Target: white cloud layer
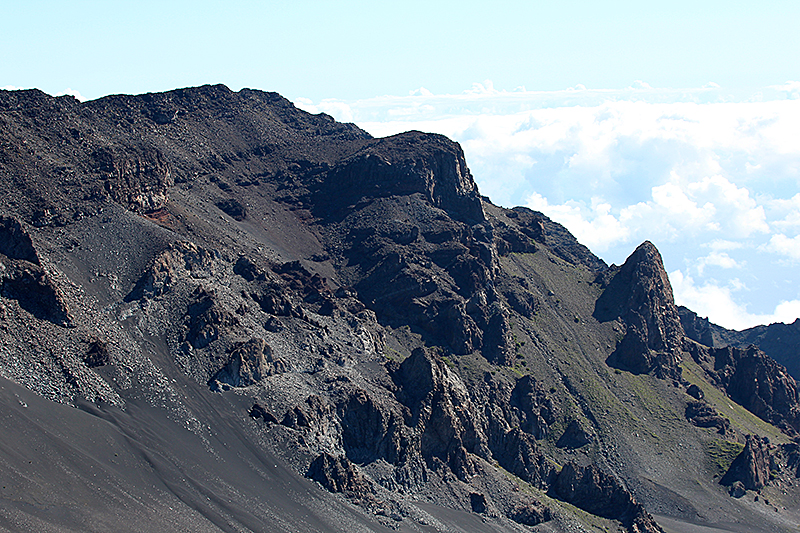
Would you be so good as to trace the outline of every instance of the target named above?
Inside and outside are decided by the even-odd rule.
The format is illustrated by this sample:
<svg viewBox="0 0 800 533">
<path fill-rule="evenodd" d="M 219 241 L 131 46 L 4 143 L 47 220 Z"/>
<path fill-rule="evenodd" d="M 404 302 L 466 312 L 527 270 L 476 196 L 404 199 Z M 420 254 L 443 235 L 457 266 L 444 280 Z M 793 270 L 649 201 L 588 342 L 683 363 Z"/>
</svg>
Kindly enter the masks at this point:
<svg viewBox="0 0 800 533">
<path fill-rule="evenodd" d="M 383 136 L 413 129 L 442 133 L 460 142 L 481 191 L 501 206 L 527 205 L 564 224 L 576 237 L 608 262 L 621 263 L 639 243 L 648 238 L 658 246 L 671 273 L 676 300 L 724 327 L 743 328 L 777 320 L 792 321 L 800 315 L 800 275 L 794 267 L 800 259 L 800 82 L 791 81 L 750 94 L 732 94 L 712 81 L 702 88 L 682 90 L 654 88 L 641 80 L 622 90 L 592 90 L 580 85 L 563 91 L 539 92 L 524 90 L 502 91 L 486 80 L 457 95 L 436 95 L 422 87 L 405 96 L 387 96 L 352 102 L 328 100 L 315 104 L 306 100 L 297 104 L 311 112 L 325 112 L 344 120 L 353 121 L 374 135 Z"/>
</svg>

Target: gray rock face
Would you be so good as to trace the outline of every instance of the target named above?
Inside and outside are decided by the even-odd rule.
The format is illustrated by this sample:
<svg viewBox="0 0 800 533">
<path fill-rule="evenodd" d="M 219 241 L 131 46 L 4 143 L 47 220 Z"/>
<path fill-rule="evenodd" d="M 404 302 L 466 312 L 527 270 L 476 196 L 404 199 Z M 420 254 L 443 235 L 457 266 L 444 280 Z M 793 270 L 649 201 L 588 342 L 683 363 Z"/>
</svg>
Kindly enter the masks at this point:
<svg viewBox="0 0 800 533">
<path fill-rule="evenodd" d="M 346 457 L 336 457 L 323 453 L 312 462 L 309 468 L 308 477 L 320 483 L 331 492 L 342 493 L 360 500 L 371 498 L 372 490 L 367 481 Z"/>
<path fill-rule="evenodd" d="M 593 465 L 586 467 L 581 467 L 569 462 L 563 468 L 557 477 L 552 489 L 559 497 L 589 512 L 597 515 L 620 520 L 631 532 L 663 533 L 662 529 L 617 479 L 603 472 Z"/>
<path fill-rule="evenodd" d="M 733 485 L 740 482 L 748 490 L 759 490 L 765 486 L 769 480 L 769 465 L 768 454 L 761 439 L 753 435 L 747 435 L 745 447 L 736 458 L 720 481 L 724 485 Z"/>
<path fill-rule="evenodd" d="M 688 347 L 694 359 L 705 368 L 709 375 L 720 388 L 726 391 L 731 398 L 759 417 L 778 426 L 793 435 L 800 430 L 800 401 L 797 384 L 784 367 L 753 346 L 743 349 L 733 347 L 717 348 L 709 348 L 691 343 Z"/>
<path fill-rule="evenodd" d="M 745 349 L 754 344 L 765 353 L 785 367 L 792 377 L 796 380 L 800 379 L 800 328 L 800 320 L 795 320 L 792 324 L 777 323 L 766 325 L 762 325 L 740 331 L 730 330 L 709 322 L 708 318 L 702 318 L 690 310 L 679 306 L 679 311 L 684 329 L 688 337 L 695 341 L 712 348 L 719 348 L 730 346 Z"/>
<path fill-rule="evenodd" d="M 653 372 L 660 377 L 680 378 L 680 371 L 678 367 L 684 334 L 674 301 L 670 284 L 659 251 L 647 240 L 639 247 L 613 275 L 595 307 L 594 316 L 601 321 L 621 319 L 625 327 L 625 334 L 609 358 L 609 364 L 637 373 Z"/>
<path fill-rule="evenodd" d="M 216 383 L 217 388 L 220 384 L 226 384 L 233 387 L 246 387 L 255 384 L 272 375 L 285 372 L 289 369 L 286 362 L 275 356 L 272 349 L 263 339 L 253 338 L 246 342 L 238 345 L 234 348 L 227 364 L 212 378 L 211 383 Z"/>
<path fill-rule="evenodd" d="M 365 197 L 375 197 L 405 196 L 419 193 L 433 206 L 447 211 L 455 219 L 472 225 L 483 222 L 485 218 L 476 186 L 459 146 L 443 136 L 423 134 L 419 132 L 408 132 L 372 142 L 354 154 L 323 178 L 312 202 L 316 209 L 337 210 L 356 203 Z"/>
<path fill-rule="evenodd" d="M 462 480 L 475 473 L 475 467 L 468 453 L 488 458 L 489 454 L 486 437 L 473 416 L 476 410 L 462 381 L 440 360 L 434 358 L 421 348 L 415 350 L 399 367 L 392 377 L 400 389 L 398 398 L 410 411 L 409 425 L 415 428 L 420 434 L 420 449 L 424 458 L 432 466 L 438 462 L 445 464 Z"/>
</svg>

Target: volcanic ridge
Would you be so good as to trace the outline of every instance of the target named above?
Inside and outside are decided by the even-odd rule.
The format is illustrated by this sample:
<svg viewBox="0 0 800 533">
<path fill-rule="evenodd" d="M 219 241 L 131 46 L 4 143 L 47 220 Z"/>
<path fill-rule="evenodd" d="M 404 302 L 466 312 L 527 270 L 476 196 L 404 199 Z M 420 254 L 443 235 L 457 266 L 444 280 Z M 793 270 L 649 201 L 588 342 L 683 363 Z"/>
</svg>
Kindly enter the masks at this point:
<svg viewBox="0 0 800 533">
<path fill-rule="evenodd" d="M 353 125 L 304 112 L 278 94 L 216 85 L 134 96 L 118 95 L 81 103 L 69 96 L 51 97 L 37 90 L 0 91 L 0 395 L 5 430 L 0 435 L 0 529 L 10 531 L 395 531 L 512 532 L 625 531 L 633 533 L 716 531 L 796 532 L 800 517 L 800 400 L 793 370 L 800 360 L 784 324 L 742 333 L 725 330 L 676 305 L 659 252 L 651 242 L 643 242 L 621 266 L 607 265 L 552 219 L 527 208 L 501 208 L 480 194 L 459 145 L 443 136 L 413 132 L 377 139 Z"/>
</svg>

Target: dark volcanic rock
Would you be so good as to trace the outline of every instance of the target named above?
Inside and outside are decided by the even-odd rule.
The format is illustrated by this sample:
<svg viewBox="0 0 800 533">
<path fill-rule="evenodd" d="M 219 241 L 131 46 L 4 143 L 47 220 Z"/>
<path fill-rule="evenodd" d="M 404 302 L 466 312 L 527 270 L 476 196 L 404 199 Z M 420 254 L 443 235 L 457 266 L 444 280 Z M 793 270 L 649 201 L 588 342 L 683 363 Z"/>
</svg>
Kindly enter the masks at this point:
<svg viewBox="0 0 800 533">
<path fill-rule="evenodd" d="M 592 439 L 592 435 L 582 427 L 578 420 L 572 420 L 563 433 L 557 442 L 555 446 L 562 448 L 576 449 L 590 443 Z"/>
<path fill-rule="evenodd" d="M 216 387 L 220 384 L 225 384 L 235 387 L 246 387 L 254 384 L 269 376 L 288 371 L 288 365 L 284 360 L 274 355 L 272 349 L 263 339 L 255 338 L 238 345 L 232 350 L 229 362 L 213 376 L 209 383 Z"/>
<path fill-rule="evenodd" d="M 587 267 L 591 272 L 604 272 L 608 267 L 601 259 L 597 257 L 585 246 L 579 243 L 575 238 L 564 226 L 553 221 L 541 213 L 524 207 L 514 207 L 510 214 L 519 223 L 520 231 L 534 241 L 546 245 L 558 256 L 572 264 L 581 264 Z"/>
<path fill-rule="evenodd" d="M 0 215 L 0 254 L 4 255 L 10 259 L 15 259 L 27 261 L 36 265 L 40 265 L 40 261 L 30 236 L 17 219 L 10 217 Z"/>
<path fill-rule="evenodd" d="M 264 279 L 264 271 L 258 267 L 255 263 L 245 256 L 240 256 L 234 266 L 233 272 L 248 281 L 253 281 L 257 279 Z"/>
<path fill-rule="evenodd" d="M 307 476 L 318 482 L 329 491 L 337 493 L 343 493 L 348 496 L 361 500 L 372 499 L 373 492 L 368 482 L 352 463 L 345 457 L 335 457 L 323 452 L 310 464 Z"/>
<path fill-rule="evenodd" d="M 768 453 L 761 439 L 753 435 L 747 435 L 745 447 L 742 451 L 736 458 L 720 481 L 724 485 L 732 485 L 736 482 L 741 482 L 746 490 L 759 490 L 766 485 L 769 480 L 769 466 Z"/>
<path fill-rule="evenodd" d="M 437 462 L 443 463 L 462 480 L 474 473 L 474 465 L 468 453 L 488 458 L 489 452 L 486 438 L 473 415 L 476 411 L 465 386 L 458 376 L 439 359 L 434 357 L 422 348 L 418 348 L 405 360 L 393 374 L 393 378 L 399 389 L 398 398 L 411 411 L 408 424 L 420 432 L 420 446 L 423 457 L 434 469 Z"/>
<path fill-rule="evenodd" d="M 514 504 L 506 512 L 507 516 L 512 520 L 517 523 L 532 527 L 552 519 L 552 512 L 541 504 L 529 497 L 520 496 Z"/>
<path fill-rule="evenodd" d="M 729 347 L 714 349 L 695 344 L 688 346 L 694 359 L 704 367 L 715 383 L 735 401 L 759 417 L 780 427 L 790 434 L 800 431 L 800 399 L 796 382 L 783 367 L 754 346 L 744 349 Z"/>
<path fill-rule="evenodd" d="M 522 431 L 518 428 L 513 428 L 499 438 L 492 439 L 500 442 L 493 446 L 492 451 L 495 458 L 501 466 L 510 472 L 538 488 L 545 489 L 550 486 L 556 473 L 556 467 L 539 449 L 533 436 Z"/>
<path fill-rule="evenodd" d="M 645 242 L 622 267 L 610 269 L 558 223 L 527 208 L 503 209 L 480 196 L 459 145 L 441 136 L 412 132 L 381 140 L 323 114 L 306 114 L 275 93 L 209 86 L 138 96 L 117 95 L 86 103 L 33 91 L 0 91 L 0 403 L 5 416 L 0 449 L 14 461 L 0 461 L 6 497 L 4 512 L 14 524 L 43 524 L 54 530 L 92 530 L 100 520 L 108 530 L 247 530 L 370 531 L 435 529 L 516 531 L 554 518 L 532 495 L 539 490 L 623 524 L 632 531 L 658 531 L 627 485 L 645 505 L 682 518 L 687 497 L 712 521 L 735 512 L 743 527 L 763 522 L 767 516 L 723 495 L 704 469 L 708 432 L 684 423 L 662 423 L 686 416 L 696 424 L 728 428 L 711 406 L 683 394 L 683 385 L 610 371 L 605 360 L 629 370 L 677 378 L 682 334 L 657 250 Z M 700 349 L 690 348 L 708 374 L 694 376 L 705 392 L 718 385 L 768 419 L 789 425 L 791 387 L 770 364 Z M 545 530 L 585 529 L 598 521 L 566 508 Z M 798 469 L 799 455 L 785 446 L 773 466 L 783 482 Z M 6 378 L 77 409 L 66 410 L 32 395 Z M 341 498 L 297 480 L 307 475 Z M 662 448 L 685 442 L 692 455 Z M 751 427 L 733 410 L 730 426 Z M 669 473 L 651 482 L 642 472 Z M 785 482 L 787 505 L 796 496 Z"/>
<path fill-rule="evenodd" d="M 315 394 L 306 398 L 304 402 L 293 407 L 287 411 L 280 423 L 282 425 L 293 429 L 310 428 L 318 425 L 330 417 L 333 412 L 332 408 L 323 398 Z"/>
<path fill-rule="evenodd" d="M 470 504 L 473 512 L 481 514 L 486 513 L 487 509 L 487 504 L 485 496 L 483 494 L 475 493 L 470 493 Z"/>
<path fill-rule="evenodd" d="M 64 296 L 43 268 L 37 264 L 22 260 L 11 260 L 0 258 L 0 294 L 6 298 L 17 300 L 20 306 L 35 317 L 65 327 L 71 324 L 72 319 L 68 305 Z"/>
<path fill-rule="evenodd" d="M 258 419 L 262 419 L 266 423 L 276 423 L 278 422 L 274 415 L 264 407 L 258 403 L 254 403 L 250 410 L 248 414 L 251 418 Z"/>
<path fill-rule="evenodd" d="M 94 368 L 104 366 L 111 362 L 110 354 L 106 343 L 99 339 L 95 339 L 90 342 L 87 352 L 84 357 L 84 361 L 90 368 Z"/>
<path fill-rule="evenodd" d="M 686 418 L 695 426 L 707 428 L 712 427 L 716 428 L 720 434 L 725 435 L 730 429 L 730 421 L 726 418 L 722 416 L 714 409 L 704 401 L 688 402 L 685 412 Z"/>
<path fill-rule="evenodd" d="M 161 208 L 166 201 L 168 188 L 173 185 L 171 170 L 160 151 L 153 149 L 146 150 L 142 153 L 118 155 L 113 149 L 101 148 L 90 154 L 95 171 L 102 176 L 104 189 L 113 200 L 132 210 L 143 211 L 151 211 Z"/>
<path fill-rule="evenodd" d="M 555 495 L 564 500 L 584 510 L 596 515 L 618 520 L 632 532 L 656 532 L 663 533 L 663 531 L 632 495 L 616 478 L 605 473 L 594 465 L 582 467 L 570 462 L 566 464 L 558 475 L 552 488 Z"/>
<path fill-rule="evenodd" d="M 237 221 L 243 221 L 246 217 L 246 209 L 237 199 L 225 199 L 217 202 L 216 205 L 219 209 Z"/>
<path fill-rule="evenodd" d="M 693 340 L 709 347 L 718 348 L 729 346 L 745 348 L 753 344 L 785 367 L 795 380 L 800 380 L 800 319 L 796 320 L 792 324 L 777 323 L 757 326 L 740 331 L 730 330 L 712 323 L 706 318 L 701 318 L 695 313 L 684 307 L 678 307 L 682 323 L 687 336 Z"/>
<path fill-rule="evenodd" d="M 404 411 L 385 402 L 375 401 L 363 388 L 346 392 L 346 398 L 339 407 L 342 430 L 342 443 L 348 458 L 356 463 L 361 464 L 383 459 L 393 465 L 400 466 L 408 459 L 410 442 L 413 437 L 410 430 L 404 424 Z"/>
<path fill-rule="evenodd" d="M 213 295 L 200 288 L 196 291 L 196 301 L 188 307 L 186 318 L 187 331 L 184 338 L 195 348 L 203 348 L 219 338 L 220 334 L 238 324 L 239 320 L 222 305 L 217 300 Z"/>
<path fill-rule="evenodd" d="M 549 426 L 554 423 L 555 419 L 554 405 L 541 386 L 532 376 L 522 376 L 516 383 L 511 393 L 510 402 L 511 406 L 517 407 L 522 415 L 520 422 L 520 428 L 524 431 L 531 434 L 537 439 L 545 439 L 549 432 Z"/>
<path fill-rule="evenodd" d="M 625 323 L 626 333 L 608 360 L 609 364 L 636 373 L 654 372 L 661 378 L 680 378 L 679 364 L 682 341 L 684 334 L 674 301 L 671 287 L 658 250 L 648 240 L 639 247 L 613 275 L 595 306 L 594 317 L 601 321 L 607 321 L 619 318 Z"/>
<path fill-rule="evenodd" d="M 364 197 L 408 196 L 420 192 L 432 206 L 446 210 L 454 219 L 471 224 L 483 222 L 485 218 L 476 186 L 465 161 L 463 153 L 459 145 L 442 136 L 425 134 L 418 132 L 408 132 L 371 142 L 331 171 L 320 185 L 313 202 L 315 209 L 334 213 L 360 201 Z"/>
<path fill-rule="evenodd" d="M 701 400 L 704 398 L 704 394 L 701 388 L 695 384 L 691 384 L 687 389 L 687 395 L 691 396 L 697 400 Z"/>
</svg>

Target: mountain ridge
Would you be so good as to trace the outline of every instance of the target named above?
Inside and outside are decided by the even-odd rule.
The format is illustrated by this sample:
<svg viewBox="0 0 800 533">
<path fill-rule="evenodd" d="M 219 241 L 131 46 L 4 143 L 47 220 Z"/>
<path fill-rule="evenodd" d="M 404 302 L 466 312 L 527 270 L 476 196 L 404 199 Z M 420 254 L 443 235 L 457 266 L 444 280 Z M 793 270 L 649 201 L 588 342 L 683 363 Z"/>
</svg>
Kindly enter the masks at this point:
<svg viewBox="0 0 800 533">
<path fill-rule="evenodd" d="M 343 530 L 356 523 L 364 530 L 566 531 L 578 524 L 650 532 L 662 530 L 649 512 L 720 526 L 734 516 L 741 526 L 789 531 L 795 503 L 797 400 L 795 381 L 761 356 L 764 381 L 786 394 L 737 397 L 738 351 L 720 367 L 718 353 L 686 340 L 660 256 L 651 242 L 642 244 L 622 267 L 609 267 L 548 217 L 525 208 L 503 209 L 480 196 L 459 145 L 441 136 L 411 132 L 380 140 L 325 115 L 306 114 L 275 93 L 207 86 L 147 95 L 110 97 L 84 103 L 35 91 L 0 92 L 2 314 L 2 375 L 51 400 L 80 407 L 65 418 L 106 421 L 108 442 L 125 435 L 129 467 L 108 475 L 105 487 L 116 486 L 131 475 L 138 479 L 133 515 L 156 528 L 154 494 L 178 508 L 174 529 L 284 531 L 291 520 L 311 516 L 310 530 Z M 67 520 L 25 503 L 26 495 L 68 510 L 43 478 L 47 454 L 26 472 L 12 441 L 6 441 L 3 472 L 39 481 L 6 494 L 2 507 L 8 530 L 26 530 L 25 522 L 100 531 L 97 516 L 118 526 L 97 501 Z M 761 487 L 731 473 L 725 484 L 750 483 L 738 499 L 718 483 L 738 455 L 759 454 L 777 467 L 773 474 L 756 460 Z M 101 456 L 104 472 L 115 472 L 108 445 L 83 444 L 86 454 Z M 62 432 L 60 437 L 40 433 L 52 456 L 74 437 Z M 192 458 L 177 457 L 170 440 L 188 445 Z M 36 427 L 44 429 L 45 402 L 37 403 Z M 265 501 L 255 495 L 282 486 Z M 753 413 L 727 404 L 734 398 Z M 77 477 L 92 470 L 82 462 Z"/>
</svg>

